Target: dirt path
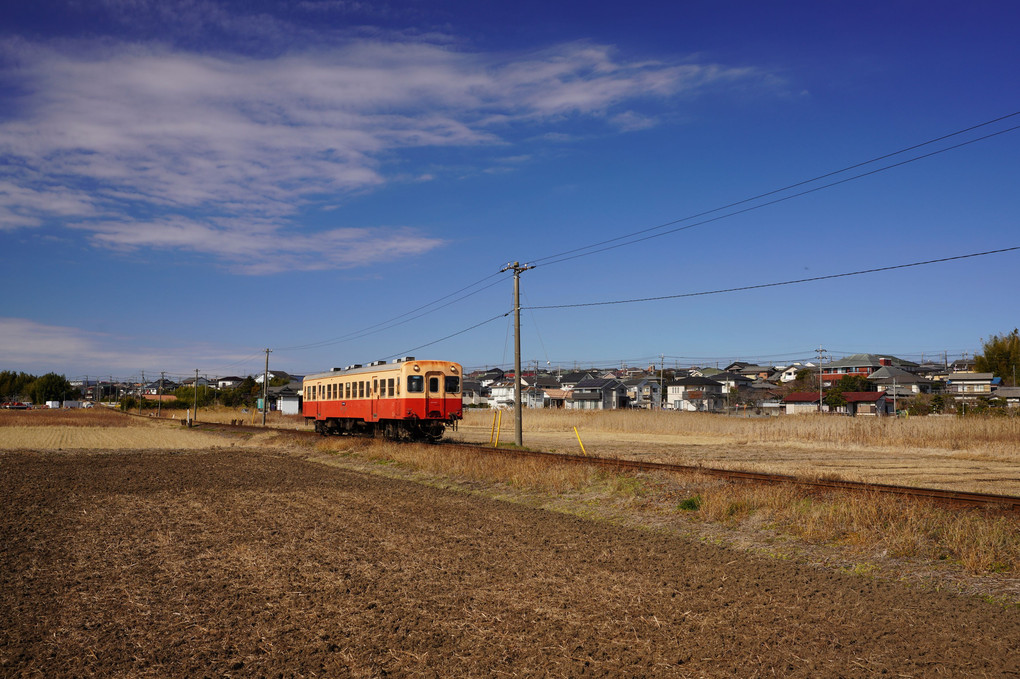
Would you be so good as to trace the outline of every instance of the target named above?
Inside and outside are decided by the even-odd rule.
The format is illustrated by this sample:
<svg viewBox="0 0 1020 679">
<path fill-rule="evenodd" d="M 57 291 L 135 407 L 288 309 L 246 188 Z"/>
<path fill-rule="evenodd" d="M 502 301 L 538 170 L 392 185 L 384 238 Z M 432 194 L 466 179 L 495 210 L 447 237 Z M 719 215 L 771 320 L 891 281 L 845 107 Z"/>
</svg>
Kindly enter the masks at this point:
<svg viewBox="0 0 1020 679">
<path fill-rule="evenodd" d="M 282 454 L 231 451 L 206 453 L 0 454 L 0 673 L 4 676 L 681 676 L 1015 676 L 1020 670 L 1020 614 L 973 599 L 913 592 L 905 587 L 749 555 L 654 533 L 625 529 L 317 465 Z"/>
</svg>

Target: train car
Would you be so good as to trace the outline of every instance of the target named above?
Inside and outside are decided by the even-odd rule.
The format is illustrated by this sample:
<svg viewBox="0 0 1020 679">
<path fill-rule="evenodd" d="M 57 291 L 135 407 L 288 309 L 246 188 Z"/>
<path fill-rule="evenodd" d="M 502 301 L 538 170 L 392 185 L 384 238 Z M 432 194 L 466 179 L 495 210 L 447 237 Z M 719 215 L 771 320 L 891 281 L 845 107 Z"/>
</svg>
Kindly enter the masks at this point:
<svg viewBox="0 0 1020 679">
<path fill-rule="evenodd" d="M 462 365 L 453 362 L 434 360 L 417 360 L 413 357 L 404 357 L 391 362 L 379 361 L 366 365 L 354 365 L 308 376 L 304 378 L 302 414 L 307 420 L 314 420 L 315 430 L 324 435 L 357 434 L 382 434 L 388 438 L 435 441 L 441 438 L 447 425 L 454 427 L 463 416 L 462 391 Z"/>
</svg>

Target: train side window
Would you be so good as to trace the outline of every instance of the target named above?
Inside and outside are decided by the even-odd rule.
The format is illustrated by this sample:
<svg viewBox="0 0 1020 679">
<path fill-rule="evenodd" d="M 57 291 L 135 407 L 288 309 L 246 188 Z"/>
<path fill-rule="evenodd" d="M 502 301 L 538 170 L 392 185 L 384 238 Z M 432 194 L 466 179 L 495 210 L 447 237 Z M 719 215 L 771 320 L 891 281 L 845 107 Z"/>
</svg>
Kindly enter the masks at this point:
<svg viewBox="0 0 1020 679">
<path fill-rule="evenodd" d="M 424 390 L 424 380 L 423 376 L 417 375 L 410 375 L 407 380 L 407 393 L 422 393 Z"/>
<path fill-rule="evenodd" d="M 347 382 L 344 387 L 345 393 L 345 398 L 350 400 L 351 396 L 351 383 Z"/>
<path fill-rule="evenodd" d="M 374 395 L 378 395 L 378 391 L 379 387 L 378 384 L 378 380 L 377 378 L 373 378 L 372 385 L 372 394 Z"/>
<path fill-rule="evenodd" d="M 429 377 L 429 393 L 439 393 L 439 388 L 440 382 L 438 377 Z"/>
<path fill-rule="evenodd" d="M 445 376 L 445 392 L 449 394 L 454 394 L 460 392 L 460 381 L 459 377 L 453 376 Z"/>
<path fill-rule="evenodd" d="M 359 381 L 358 386 L 358 397 L 360 398 L 364 398 L 365 394 L 365 382 L 363 381 Z"/>
<path fill-rule="evenodd" d="M 394 397 L 394 380 L 395 379 L 392 378 L 388 379 L 388 396 L 390 397 Z"/>
</svg>

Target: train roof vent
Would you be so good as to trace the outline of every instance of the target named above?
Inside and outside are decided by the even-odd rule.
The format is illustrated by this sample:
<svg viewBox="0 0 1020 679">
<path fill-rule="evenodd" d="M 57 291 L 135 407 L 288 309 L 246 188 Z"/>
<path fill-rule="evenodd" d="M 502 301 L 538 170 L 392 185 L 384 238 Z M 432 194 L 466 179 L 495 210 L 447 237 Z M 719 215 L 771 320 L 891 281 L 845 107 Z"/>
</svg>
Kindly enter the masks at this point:
<svg viewBox="0 0 1020 679">
<path fill-rule="evenodd" d="M 399 358 L 392 361 L 395 363 L 399 363 L 413 361 L 415 360 L 415 357 L 411 356 L 407 356 Z"/>
<path fill-rule="evenodd" d="M 387 362 L 384 360 L 379 360 L 373 362 L 369 364 L 370 367 L 381 366 L 379 365 L 383 365 Z"/>
<path fill-rule="evenodd" d="M 350 369 L 355 369 L 363 367 L 362 364 L 354 364 L 350 366 Z"/>
<path fill-rule="evenodd" d="M 338 367 L 334 367 L 330 370 L 333 372 L 340 371 L 344 369 Z"/>
</svg>

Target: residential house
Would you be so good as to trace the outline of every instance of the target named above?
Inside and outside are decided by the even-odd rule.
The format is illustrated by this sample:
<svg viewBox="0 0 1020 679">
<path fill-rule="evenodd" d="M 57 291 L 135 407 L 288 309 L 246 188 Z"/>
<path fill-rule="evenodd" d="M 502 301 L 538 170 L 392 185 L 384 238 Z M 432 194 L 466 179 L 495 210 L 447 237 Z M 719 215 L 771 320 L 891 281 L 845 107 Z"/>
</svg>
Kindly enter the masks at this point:
<svg viewBox="0 0 1020 679">
<path fill-rule="evenodd" d="M 571 390 L 581 381 L 587 378 L 594 378 L 599 377 L 598 371 L 574 371 L 572 372 L 564 373 L 559 378 L 560 387 L 566 390 Z"/>
<path fill-rule="evenodd" d="M 817 373 L 816 366 L 810 362 L 804 363 L 797 362 L 788 366 L 777 368 L 778 383 L 786 383 L 795 381 L 799 372 L 805 369 L 811 370 Z"/>
<path fill-rule="evenodd" d="M 522 399 L 525 407 L 532 408 L 537 408 L 550 407 L 548 401 L 548 394 L 549 390 L 562 391 L 558 382 L 554 377 L 541 375 L 536 377 L 531 376 L 526 380 L 522 379 Z"/>
<path fill-rule="evenodd" d="M 291 414 L 296 415 L 301 413 L 301 395 L 302 383 L 299 381 L 291 381 L 286 385 L 275 387 L 269 387 L 268 392 L 268 402 L 271 410 L 277 410 L 283 414 Z"/>
<path fill-rule="evenodd" d="M 890 399 L 894 398 L 906 398 L 922 393 L 931 393 L 933 389 L 933 383 L 929 378 L 921 376 L 894 366 L 888 365 L 880 368 L 867 377 L 868 381 L 875 385 L 881 390 L 886 392 Z"/>
<path fill-rule="evenodd" d="M 270 381 L 279 378 L 285 379 L 289 381 L 299 381 L 303 380 L 303 376 L 291 375 L 283 371 L 275 370 L 277 371 L 269 371 L 268 376 Z M 262 384 L 266 373 L 262 372 L 254 376 L 254 381 L 258 384 Z"/>
<path fill-rule="evenodd" d="M 661 394 L 659 378 L 644 376 L 632 378 L 622 381 L 627 388 L 628 406 L 632 408 L 657 409 L 661 408 Z"/>
<path fill-rule="evenodd" d="M 667 403 L 670 409 L 691 412 L 720 412 L 723 408 L 725 401 L 722 390 L 723 386 L 720 382 L 704 377 L 691 376 L 671 382 L 667 388 Z"/>
<path fill-rule="evenodd" d="M 243 382 L 243 378 L 235 376 L 228 376 L 226 377 L 222 377 L 217 380 L 217 388 L 221 389 L 234 388 Z"/>
<path fill-rule="evenodd" d="M 994 389 L 1001 385 L 1001 378 L 997 377 L 992 373 L 954 372 L 950 374 L 947 383 L 947 392 L 959 402 L 968 403 L 975 403 L 979 397 L 992 397 Z"/>
<path fill-rule="evenodd" d="M 769 379 L 777 370 L 771 366 L 763 366 L 740 361 L 736 361 L 725 368 L 724 372 L 739 374 L 753 379 Z"/>
<path fill-rule="evenodd" d="M 486 388 L 497 382 L 504 381 L 505 372 L 498 368 L 493 368 L 482 371 L 478 371 L 471 373 L 470 377 L 474 379 L 484 388 Z"/>
<path fill-rule="evenodd" d="M 858 376 L 866 378 L 884 366 L 894 366 L 908 371 L 917 367 L 917 364 L 894 357 L 887 357 L 864 353 L 847 356 L 823 365 L 821 369 L 821 379 L 825 387 L 830 387 L 845 376 Z"/>
<path fill-rule="evenodd" d="M 613 378 L 600 378 L 588 377 L 575 384 L 570 394 L 565 400 L 566 409 L 591 410 L 604 410 L 617 409 L 625 406 L 627 402 L 627 387 L 621 382 Z"/>
<path fill-rule="evenodd" d="M 787 415 L 794 415 L 819 412 L 819 406 L 821 398 L 819 392 L 793 392 L 784 397 L 782 402 L 785 407 L 785 411 Z"/>
<path fill-rule="evenodd" d="M 993 391 L 992 397 L 998 399 L 1002 399 L 1007 407 L 1020 407 L 1020 387 L 999 387 Z"/>
<path fill-rule="evenodd" d="M 514 407 L 515 401 L 515 384 L 513 380 L 503 380 L 492 383 L 489 387 L 490 393 L 489 404 L 490 408 L 510 408 Z"/>
<path fill-rule="evenodd" d="M 888 414 L 887 409 L 887 397 L 885 392 L 843 392 L 842 397 L 846 401 L 845 412 L 852 416 L 864 415 L 879 416 Z"/>
<path fill-rule="evenodd" d="M 720 383 L 722 386 L 722 394 L 728 394 L 749 387 L 755 380 L 742 374 L 727 371 L 711 375 L 710 379 Z"/>
<path fill-rule="evenodd" d="M 484 406 L 488 405 L 487 389 L 484 389 L 477 380 L 469 379 L 465 379 L 462 383 L 462 401 L 465 406 Z"/>
</svg>

